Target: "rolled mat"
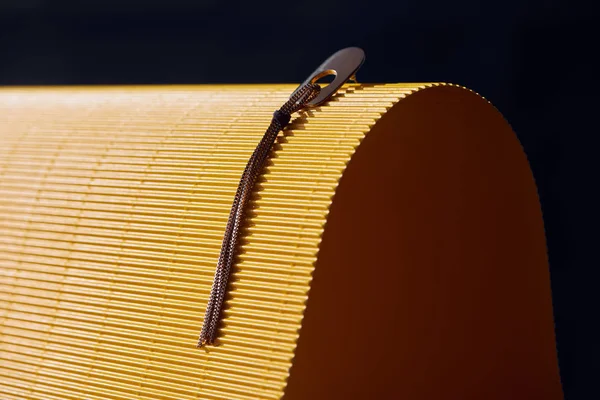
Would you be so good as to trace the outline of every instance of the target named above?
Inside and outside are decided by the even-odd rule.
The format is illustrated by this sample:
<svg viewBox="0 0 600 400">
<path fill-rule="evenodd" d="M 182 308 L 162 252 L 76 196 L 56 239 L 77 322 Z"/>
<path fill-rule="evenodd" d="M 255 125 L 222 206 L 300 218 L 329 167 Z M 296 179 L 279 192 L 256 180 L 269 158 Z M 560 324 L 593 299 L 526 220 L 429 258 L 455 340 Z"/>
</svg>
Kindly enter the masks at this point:
<svg viewBox="0 0 600 400">
<path fill-rule="evenodd" d="M 294 85 L 0 88 L 0 399 L 137 399 L 534 399 L 562 399 L 556 358 L 549 278 L 543 224 L 535 185 L 525 154 L 507 122 L 489 102 L 466 88 L 445 84 L 351 84 L 325 105 L 295 115 L 290 126 L 279 136 L 258 184 L 247 216 L 216 347 L 195 348 L 229 212 L 242 171 L 275 112 L 294 89 Z"/>
</svg>

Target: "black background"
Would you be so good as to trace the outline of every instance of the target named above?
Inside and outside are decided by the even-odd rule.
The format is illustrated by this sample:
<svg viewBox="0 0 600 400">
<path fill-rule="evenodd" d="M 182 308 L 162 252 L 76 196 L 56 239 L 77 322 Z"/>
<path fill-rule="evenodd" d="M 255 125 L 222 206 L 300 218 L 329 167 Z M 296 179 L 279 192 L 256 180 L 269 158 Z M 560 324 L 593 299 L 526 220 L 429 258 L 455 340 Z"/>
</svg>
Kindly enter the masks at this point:
<svg viewBox="0 0 600 400">
<path fill-rule="evenodd" d="M 597 31 L 598 15 L 592 8 L 593 4 L 574 1 L 508 1 L 498 2 L 464 1 L 359 1 L 267 2 L 202 0 L 191 1 L 113 0 L 61 1 L 25 0 L 0 0 L 0 85 L 219 83 L 261 83 L 300 82 L 332 52 L 347 46 L 360 46 L 367 52 L 367 61 L 358 76 L 360 82 L 404 82 L 447 81 L 467 86 L 491 100 L 512 124 L 528 155 L 538 185 L 547 229 L 560 367 L 566 399 L 600 399 L 598 301 L 595 269 L 600 266 L 597 254 L 597 162 L 595 145 L 598 86 L 594 75 L 599 72 Z"/>
</svg>

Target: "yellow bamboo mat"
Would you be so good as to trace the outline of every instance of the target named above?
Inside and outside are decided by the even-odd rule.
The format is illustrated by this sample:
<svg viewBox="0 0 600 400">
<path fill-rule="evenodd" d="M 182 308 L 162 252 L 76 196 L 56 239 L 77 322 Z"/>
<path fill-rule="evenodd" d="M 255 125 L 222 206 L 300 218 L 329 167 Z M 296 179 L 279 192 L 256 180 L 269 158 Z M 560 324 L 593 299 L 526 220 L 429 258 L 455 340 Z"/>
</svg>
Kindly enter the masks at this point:
<svg viewBox="0 0 600 400">
<path fill-rule="evenodd" d="M 293 90 L 293 85 L 162 87 L 5 88 L 0 90 L 0 399 L 277 399 L 282 396 L 292 359 L 323 227 L 336 185 L 356 146 L 385 111 L 406 94 L 428 85 L 387 85 L 349 86 L 332 101 L 297 120 L 278 141 L 254 201 L 218 347 L 199 350 L 195 347 L 231 202 L 245 163 L 270 122 L 271 116 Z"/>
</svg>

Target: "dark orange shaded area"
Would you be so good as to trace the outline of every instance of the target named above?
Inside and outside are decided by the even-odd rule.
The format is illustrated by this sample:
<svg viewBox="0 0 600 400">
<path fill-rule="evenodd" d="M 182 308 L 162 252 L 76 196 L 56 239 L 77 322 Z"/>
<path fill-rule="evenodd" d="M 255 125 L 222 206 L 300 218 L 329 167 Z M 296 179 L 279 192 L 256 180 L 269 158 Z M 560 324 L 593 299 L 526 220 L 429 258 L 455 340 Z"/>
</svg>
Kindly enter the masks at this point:
<svg viewBox="0 0 600 400">
<path fill-rule="evenodd" d="M 301 333 L 285 396 L 286 400 L 305 399 L 562 399 L 557 365 L 549 279 L 543 223 L 536 189 L 526 157 L 509 125 L 494 107 L 472 92 L 457 87 L 439 86 L 412 94 L 392 108 L 365 138 L 343 175 L 328 218 Z"/>
</svg>

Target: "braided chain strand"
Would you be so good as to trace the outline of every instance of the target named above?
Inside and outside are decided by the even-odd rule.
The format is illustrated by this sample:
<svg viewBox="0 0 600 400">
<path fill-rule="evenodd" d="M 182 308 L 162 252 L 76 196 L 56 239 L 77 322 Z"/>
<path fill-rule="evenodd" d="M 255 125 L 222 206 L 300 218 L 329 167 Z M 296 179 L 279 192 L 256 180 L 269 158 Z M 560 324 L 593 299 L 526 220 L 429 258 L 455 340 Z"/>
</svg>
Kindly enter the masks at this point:
<svg viewBox="0 0 600 400">
<path fill-rule="evenodd" d="M 287 124 L 275 115 L 267 130 L 247 163 L 236 192 L 226 227 L 219 257 L 202 327 L 197 346 L 202 347 L 209 344 L 214 344 L 219 326 L 223 305 L 229 282 L 230 275 L 238 243 L 240 230 L 245 210 L 252 193 L 256 180 L 263 168 L 264 163 L 270 152 L 274 142 L 280 131 L 284 129 Z M 289 99 L 276 113 L 289 119 L 290 115 L 300 110 L 319 94 L 321 88 L 318 84 L 307 83 L 291 95 Z"/>
</svg>

